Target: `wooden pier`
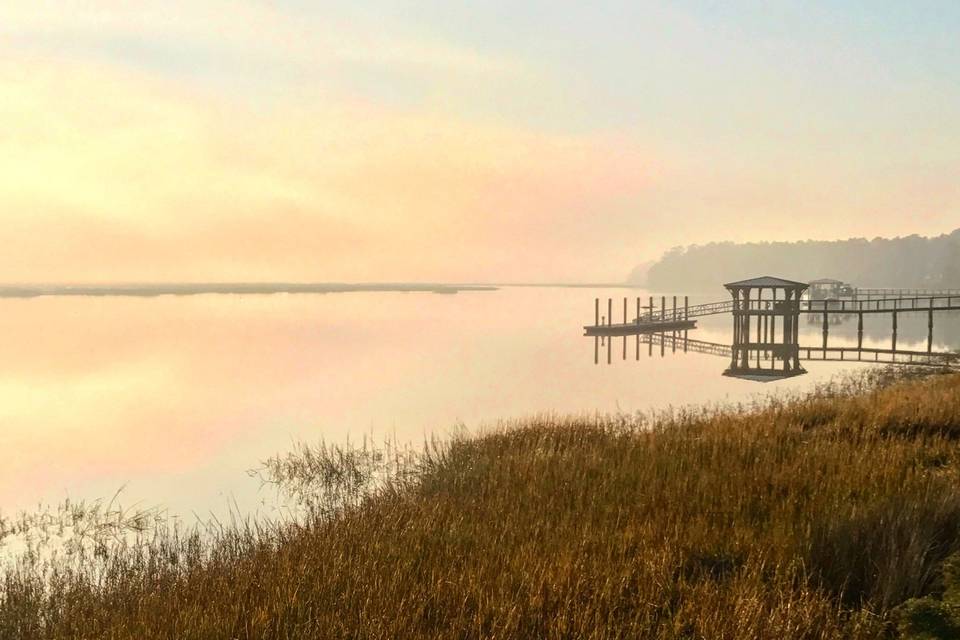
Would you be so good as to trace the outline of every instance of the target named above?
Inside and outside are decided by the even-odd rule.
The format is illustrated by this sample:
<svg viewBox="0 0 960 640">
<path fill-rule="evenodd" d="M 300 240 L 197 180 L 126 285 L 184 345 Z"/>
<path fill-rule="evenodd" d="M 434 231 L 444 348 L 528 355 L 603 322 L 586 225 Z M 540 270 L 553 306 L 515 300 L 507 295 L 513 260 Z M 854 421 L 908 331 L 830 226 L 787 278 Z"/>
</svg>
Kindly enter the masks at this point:
<svg viewBox="0 0 960 640">
<path fill-rule="evenodd" d="M 599 344 L 606 342 L 608 364 L 612 359 L 612 337 L 623 337 L 623 359 L 627 358 L 627 336 L 636 335 L 636 356 L 639 360 L 641 342 L 648 345 L 650 355 L 657 343 L 662 356 L 667 348 L 699 351 L 728 356 L 732 363 L 725 375 L 766 380 L 803 374 L 800 360 L 868 362 L 931 365 L 960 365 L 960 354 L 933 352 L 934 318 L 937 313 L 960 311 L 960 290 L 929 291 L 886 289 L 859 289 L 864 294 L 853 298 L 811 298 L 804 283 L 764 276 L 725 285 L 733 299 L 691 306 L 685 295 L 681 306 L 676 295 L 668 306 L 666 296 L 660 296 L 658 307 L 652 295 L 644 306 L 640 297 L 635 299 L 635 312 L 631 320 L 629 298 L 623 298 L 622 322 L 613 323 L 613 299 L 607 299 L 606 313 L 601 316 L 601 300 L 595 299 L 595 324 L 584 326 L 584 335 L 595 337 L 595 361 L 599 363 Z M 734 320 L 732 346 L 689 340 L 688 331 L 698 327 L 695 318 L 730 313 Z M 927 343 L 925 352 L 897 349 L 899 317 L 904 313 L 925 313 L 927 317 Z M 890 348 L 867 348 L 863 346 L 864 317 L 888 313 L 891 324 Z M 858 323 L 856 347 L 829 345 L 831 320 L 855 317 Z M 800 314 L 822 321 L 820 346 L 802 346 L 798 343 Z"/>
<path fill-rule="evenodd" d="M 696 329 L 696 320 L 691 320 L 689 298 L 685 296 L 683 300 L 683 306 L 678 306 L 678 296 L 672 296 L 672 308 L 668 309 L 666 296 L 661 296 L 661 305 L 659 309 L 655 308 L 653 296 L 649 298 L 649 306 L 642 306 L 640 297 L 636 297 L 636 311 L 632 320 L 628 320 L 628 298 L 623 298 L 623 323 L 613 323 L 613 300 L 608 298 L 606 315 L 601 316 L 600 299 L 595 299 L 595 324 L 584 326 L 584 336 L 621 336 L 636 335 L 656 331 L 674 331 Z M 695 314 L 699 311 L 693 308 Z M 647 308 L 647 313 L 642 312 Z"/>
</svg>

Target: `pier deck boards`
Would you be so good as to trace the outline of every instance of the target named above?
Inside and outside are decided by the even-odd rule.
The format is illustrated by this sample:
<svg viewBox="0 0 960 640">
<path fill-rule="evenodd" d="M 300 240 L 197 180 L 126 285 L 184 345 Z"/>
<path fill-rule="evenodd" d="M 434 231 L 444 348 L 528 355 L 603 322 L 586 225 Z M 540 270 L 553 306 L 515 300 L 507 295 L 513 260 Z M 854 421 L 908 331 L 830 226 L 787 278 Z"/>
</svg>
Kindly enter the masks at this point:
<svg viewBox="0 0 960 640">
<path fill-rule="evenodd" d="M 669 320 L 668 321 L 638 322 L 612 324 L 590 325 L 584 326 L 584 336 L 623 336 L 644 334 L 654 332 L 687 330 L 696 328 L 696 320 Z"/>
</svg>

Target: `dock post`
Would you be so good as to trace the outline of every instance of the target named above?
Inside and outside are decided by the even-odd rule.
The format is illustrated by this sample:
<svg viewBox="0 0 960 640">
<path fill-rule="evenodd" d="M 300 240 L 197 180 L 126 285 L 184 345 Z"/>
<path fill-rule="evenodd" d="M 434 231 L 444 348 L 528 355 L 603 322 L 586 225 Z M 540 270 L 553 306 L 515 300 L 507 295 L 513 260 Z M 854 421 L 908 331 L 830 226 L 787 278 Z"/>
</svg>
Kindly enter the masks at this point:
<svg viewBox="0 0 960 640">
<path fill-rule="evenodd" d="M 686 322 L 689 318 L 689 297 L 685 295 L 684 298 L 684 319 Z"/>
<path fill-rule="evenodd" d="M 608 325 L 612 325 L 612 298 L 608 298 L 608 306 L 607 321 Z"/>
<path fill-rule="evenodd" d="M 795 291 L 792 302 L 793 310 L 791 317 L 791 344 L 799 344 L 800 308 L 800 293 Z"/>
<path fill-rule="evenodd" d="M 822 337 L 823 349 L 825 350 L 828 344 L 829 324 L 828 318 L 829 316 L 828 312 L 825 309 L 823 313 Z"/>
<path fill-rule="evenodd" d="M 673 295 L 673 316 L 672 321 L 676 323 L 677 317 L 677 296 Z"/>
<path fill-rule="evenodd" d="M 770 343 L 776 343 L 776 317 L 777 295 L 777 289 L 773 287 L 772 292 L 772 305 L 774 312 L 770 319 Z"/>
<path fill-rule="evenodd" d="M 662 296 L 661 299 L 661 311 L 660 320 L 661 322 L 665 321 L 666 300 L 666 296 Z"/>
<path fill-rule="evenodd" d="M 625 326 L 627 323 L 628 317 L 628 298 L 624 296 L 623 303 L 623 322 Z M 622 359 L 626 361 L 627 353 L 627 347 L 626 340 L 627 336 L 625 334 L 623 337 L 622 350 Z"/>
<path fill-rule="evenodd" d="M 898 313 L 895 309 L 892 314 L 892 350 L 896 351 L 897 338 L 898 320 Z"/>
<path fill-rule="evenodd" d="M 654 300 L 653 296 L 649 296 L 649 310 L 650 318 L 651 322 L 653 320 Z"/>
<path fill-rule="evenodd" d="M 784 307 L 788 313 L 783 314 L 783 323 L 782 327 L 783 339 L 784 344 L 788 343 L 792 335 L 791 323 L 790 304 L 790 294 L 788 290 L 785 293 Z"/>
<path fill-rule="evenodd" d="M 931 301 L 931 305 L 928 311 L 928 331 L 927 350 L 928 354 L 932 352 L 933 336 L 933 328 L 934 324 L 933 315 L 932 299 Z"/>
<path fill-rule="evenodd" d="M 600 322 L 600 313 L 599 311 L 600 299 L 596 297 L 595 302 L 595 326 L 599 326 Z"/>
<path fill-rule="evenodd" d="M 858 314 L 858 350 L 862 350 L 863 338 L 863 323 L 864 317 L 862 309 Z"/>
<path fill-rule="evenodd" d="M 636 299 L 636 323 L 639 325 L 641 321 L 641 315 L 642 311 L 641 306 L 641 298 L 638 296 Z M 639 345 L 638 347 L 638 356 L 639 354 Z"/>
</svg>

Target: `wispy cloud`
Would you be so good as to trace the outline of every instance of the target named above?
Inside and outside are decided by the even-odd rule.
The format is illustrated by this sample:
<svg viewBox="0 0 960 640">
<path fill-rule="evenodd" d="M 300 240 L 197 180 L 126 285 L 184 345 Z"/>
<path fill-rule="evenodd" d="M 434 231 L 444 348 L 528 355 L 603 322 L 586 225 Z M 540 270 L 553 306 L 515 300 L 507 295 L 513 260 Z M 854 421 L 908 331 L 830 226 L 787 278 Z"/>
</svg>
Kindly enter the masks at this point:
<svg viewBox="0 0 960 640">
<path fill-rule="evenodd" d="M 480 74 L 518 73 L 522 66 L 517 60 L 488 54 L 440 39 L 399 35 L 376 22 L 348 19 L 341 13 L 319 11 L 307 14 L 284 11 L 278 4 L 246 0 L 170 0 L 164 1 L 134 0 L 127 2 L 103 0 L 13 0 L 0 6 L 0 33 L 21 43 L 48 50 L 79 42 L 94 50 L 104 43 L 152 43 L 170 49 L 182 47 L 224 55 L 254 56 L 280 63 L 311 65 L 321 69 L 336 63 L 350 63 L 383 66 L 389 68 Z M 122 47 L 110 49 L 122 58 Z"/>
<path fill-rule="evenodd" d="M 63 279 L 65 263 L 73 280 L 192 278 L 388 279 L 392 277 L 429 278 L 445 271 L 469 278 L 496 255 L 501 273 L 531 264 L 528 259 L 557 243 L 575 245 L 598 203 L 642 187 L 645 173 L 638 154 L 624 153 L 624 141 L 539 133 L 502 125 L 482 125 L 442 113 L 394 110 L 346 98 L 284 102 L 266 110 L 246 108 L 217 95 L 185 89 L 177 83 L 113 66 L 40 59 L 0 65 L 0 118 L 11 133 L 0 144 L 0 199 L 5 214 L 0 238 L 9 249 L 0 259 L 6 280 Z M 527 233 L 540 229 L 540 248 L 503 262 L 502 248 L 527 246 Z"/>
</svg>

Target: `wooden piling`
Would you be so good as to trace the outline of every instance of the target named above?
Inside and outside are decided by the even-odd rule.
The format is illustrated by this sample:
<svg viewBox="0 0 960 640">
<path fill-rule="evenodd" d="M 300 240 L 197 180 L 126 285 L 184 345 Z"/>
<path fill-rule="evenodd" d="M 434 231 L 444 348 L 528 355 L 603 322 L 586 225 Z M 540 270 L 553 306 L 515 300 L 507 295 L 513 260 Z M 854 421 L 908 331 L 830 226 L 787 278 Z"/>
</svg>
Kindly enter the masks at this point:
<svg viewBox="0 0 960 640">
<path fill-rule="evenodd" d="M 863 314 L 862 309 L 858 314 L 858 350 L 862 349 L 864 328 L 863 327 L 864 314 Z"/>
<path fill-rule="evenodd" d="M 898 325 L 898 313 L 895 309 L 892 314 L 892 350 L 896 350 L 897 339 Z M 895 306 L 896 309 L 896 303 Z"/>
<path fill-rule="evenodd" d="M 775 344 L 776 340 L 776 319 L 777 293 L 777 289 L 773 287 L 772 294 L 772 306 L 774 310 L 774 315 L 771 316 L 770 321 L 770 342 Z"/>
<path fill-rule="evenodd" d="M 600 299 L 596 297 L 595 302 L 595 326 L 599 326 L 600 322 L 600 313 L 599 309 L 600 303 Z"/>
<path fill-rule="evenodd" d="M 828 345 L 829 325 L 828 319 L 829 315 L 825 309 L 823 313 L 822 338 L 823 349 L 826 349 Z"/>
<path fill-rule="evenodd" d="M 932 352 L 933 338 L 933 327 L 934 325 L 932 299 L 928 313 L 928 328 L 927 351 L 928 353 Z"/>
<path fill-rule="evenodd" d="M 628 298 L 624 296 L 623 303 L 623 324 L 626 325 L 628 320 Z M 625 361 L 627 357 L 627 344 L 626 342 L 627 338 L 624 334 L 622 341 L 622 359 Z"/>
</svg>

